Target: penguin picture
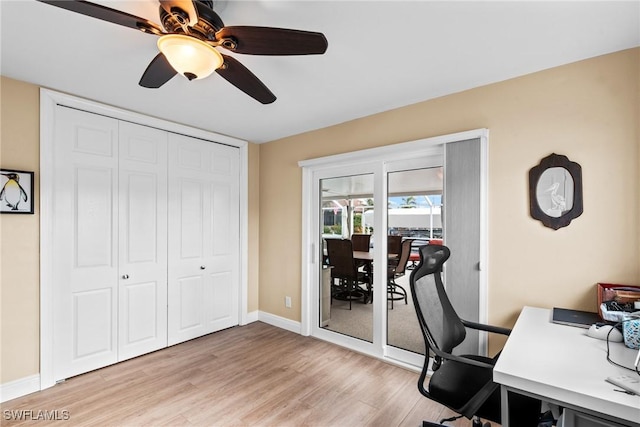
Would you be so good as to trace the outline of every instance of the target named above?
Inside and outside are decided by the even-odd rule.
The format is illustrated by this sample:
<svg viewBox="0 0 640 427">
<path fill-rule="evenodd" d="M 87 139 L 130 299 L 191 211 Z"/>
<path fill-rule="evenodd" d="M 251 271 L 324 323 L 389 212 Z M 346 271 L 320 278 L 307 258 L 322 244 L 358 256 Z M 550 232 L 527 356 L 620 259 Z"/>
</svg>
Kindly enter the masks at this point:
<svg viewBox="0 0 640 427">
<path fill-rule="evenodd" d="M 1 170 L 0 173 L 2 187 L 0 191 L 0 212 L 7 213 L 33 213 L 33 206 L 31 198 L 33 191 L 33 184 L 32 173 L 28 172 L 9 170 Z"/>
</svg>

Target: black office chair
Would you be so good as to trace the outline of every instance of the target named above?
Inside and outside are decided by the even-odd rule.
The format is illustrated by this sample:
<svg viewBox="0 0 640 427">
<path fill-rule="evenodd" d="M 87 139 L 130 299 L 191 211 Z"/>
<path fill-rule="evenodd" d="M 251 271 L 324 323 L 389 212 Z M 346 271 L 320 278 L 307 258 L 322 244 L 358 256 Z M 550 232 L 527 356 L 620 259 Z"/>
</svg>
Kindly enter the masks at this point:
<svg viewBox="0 0 640 427">
<path fill-rule="evenodd" d="M 444 288 L 441 275 L 443 265 L 450 255 L 450 250 L 445 246 L 429 244 L 420 248 L 420 262 L 410 275 L 410 288 L 419 323 L 424 337 L 426 352 L 424 365 L 418 383 L 418 389 L 424 396 L 448 407 L 460 415 L 449 419 L 440 420 L 440 424 L 424 421 L 423 426 L 440 426 L 444 422 L 463 417 L 473 420 L 473 426 L 491 425 L 488 423 L 482 424 L 481 418 L 501 424 L 500 390 L 498 385 L 492 381 L 492 372 L 498 356 L 491 358 L 478 355 L 452 355 L 454 348 L 464 341 L 467 328 L 508 335 L 509 329 L 466 321 L 459 318 L 448 298 Z M 516 427 L 537 427 L 540 414 L 540 401 L 524 396 L 510 393 L 509 400 L 510 419 Z M 434 353 L 433 372 L 426 388 L 425 383 L 428 371 L 430 351 Z"/>
</svg>

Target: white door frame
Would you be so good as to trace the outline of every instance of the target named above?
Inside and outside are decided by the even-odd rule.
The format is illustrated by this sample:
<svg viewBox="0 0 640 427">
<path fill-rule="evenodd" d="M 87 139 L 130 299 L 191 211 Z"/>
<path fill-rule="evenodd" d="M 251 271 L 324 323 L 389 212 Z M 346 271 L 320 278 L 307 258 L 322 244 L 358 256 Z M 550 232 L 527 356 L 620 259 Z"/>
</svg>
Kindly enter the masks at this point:
<svg viewBox="0 0 640 427">
<path fill-rule="evenodd" d="M 52 279 L 53 263 L 52 259 L 53 247 L 52 235 L 54 220 L 52 196 L 53 182 L 53 149 L 56 106 L 60 105 L 160 129 L 238 148 L 240 152 L 240 257 L 239 324 L 244 325 L 250 322 L 247 310 L 248 290 L 248 142 L 246 141 L 159 119 L 66 94 L 42 88 L 40 92 L 40 390 L 47 389 L 55 384 L 53 372 L 53 286 Z"/>
<path fill-rule="evenodd" d="M 351 174 L 355 165 L 371 165 L 375 163 L 379 165 L 374 176 L 375 184 L 374 200 L 386 200 L 386 163 L 404 160 L 408 166 L 418 158 L 441 155 L 443 144 L 474 139 L 479 139 L 481 146 L 481 169 L 480 186 L 481 190 L 480 247 L 480 282 L 479 321 L 486 324 L 488 317 L 487 283 L 488 278 L 488 129 L 477 129 L 468 131 L 336 155 L 301 161 L 297 164 L 302 168 L 302 224 L 307 224 L 302 229 L 301 304 L 301 335 L 312 335 L 325 340 L 329 334 L 332 342 L 396 364 L 415 369 L 421 367 L 425 357 L 410 357 L 408 363 L 406 357 L 408 352 L 403 352 L 386 345 L 386 336 L 377 324 L 382 324 L 387 313 L 382 309 L 387 296 L 382 292 L 377 293 L 378 311 L 374 306 L 374 343 L 368 343 L 357 339 L 328 332 L 320 328 L 315 320 L 317 313 L 315 301 L 318 301 L 319 278 L 317 248 L 320 243 L 318 235 L 318 216 L 315 208 L 319 195 L 315 183 L 319 171 L 337 170 L 347 167 Z M 386 230 L 386 216 L 377 211 L 374 215 L 374 229 Z M 375 233 L 374 247 L 386 247 L 386 233 Z M 381 250 L 375 253 L 374 267 L 386 264 Z M 487 335 L 480 335 L 479 351 L 485 354 L 487 347 Z M 378 272 L 377 277 L 387 276 Z"/>
</svg>

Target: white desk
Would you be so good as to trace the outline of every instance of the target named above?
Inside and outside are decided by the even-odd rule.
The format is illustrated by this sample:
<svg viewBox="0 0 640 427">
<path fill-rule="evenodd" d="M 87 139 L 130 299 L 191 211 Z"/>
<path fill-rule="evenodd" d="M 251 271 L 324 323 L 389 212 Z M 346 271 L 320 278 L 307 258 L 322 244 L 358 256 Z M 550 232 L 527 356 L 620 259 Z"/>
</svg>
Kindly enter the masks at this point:
<svg viewBox="0 0 640 427">
<path fill-rule="evenodd" d="M 508 391 L 529 395 L 569 408 L 628 426 L 640 426 L 640 396 L 636 396 L 614 391 L 616 387 L 604 381 L 606 377 L 618 374 L 636 374 L 611 364 L 606 359 L 606 342 L 586 336 L 586 329 L 555 324 L 551 322 L 551 310 L 528 307 L 524 307 L 495 366 L 493 376 L 495 382 L 501 385 L 502 403 L 502 427 L 509 427 L 509 421 L 506 413 L 508 405 Z M 611 359 L 628 367 L 632 367 L 637 351 L 628 348 L 621 343 L 610 343 Z"/>
</svg>

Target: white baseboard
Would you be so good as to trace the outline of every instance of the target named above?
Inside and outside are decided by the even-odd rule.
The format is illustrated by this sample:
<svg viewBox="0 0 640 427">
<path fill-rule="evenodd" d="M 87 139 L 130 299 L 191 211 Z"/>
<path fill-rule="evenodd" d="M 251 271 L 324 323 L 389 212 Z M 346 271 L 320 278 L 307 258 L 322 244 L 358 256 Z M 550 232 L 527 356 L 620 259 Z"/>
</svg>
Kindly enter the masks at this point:
<svg viewBox="0 0 640 427">
<path fill-rule="evenodd" d="M 299 322 L 284 318 L 273 314 L 260 311 L 258 316 L 258 320 L 271 325 L 299 334 L 301 334 L 301 323 Z"/>
<path fill-rule="evenodd" d="M 255 311 L 247 313 L 244 319 L 244 323 L 241 325 L 245 325 L 258 321 L 259 319 L 259 311 Z"/>
<path fill-rule="evenodd" d="M 2 384 L 0 384 L 0 402 L 4 402 L 35 392 L 40 391 L 40 374 L 34 374 L 34 375 Z"/>
</svg>

